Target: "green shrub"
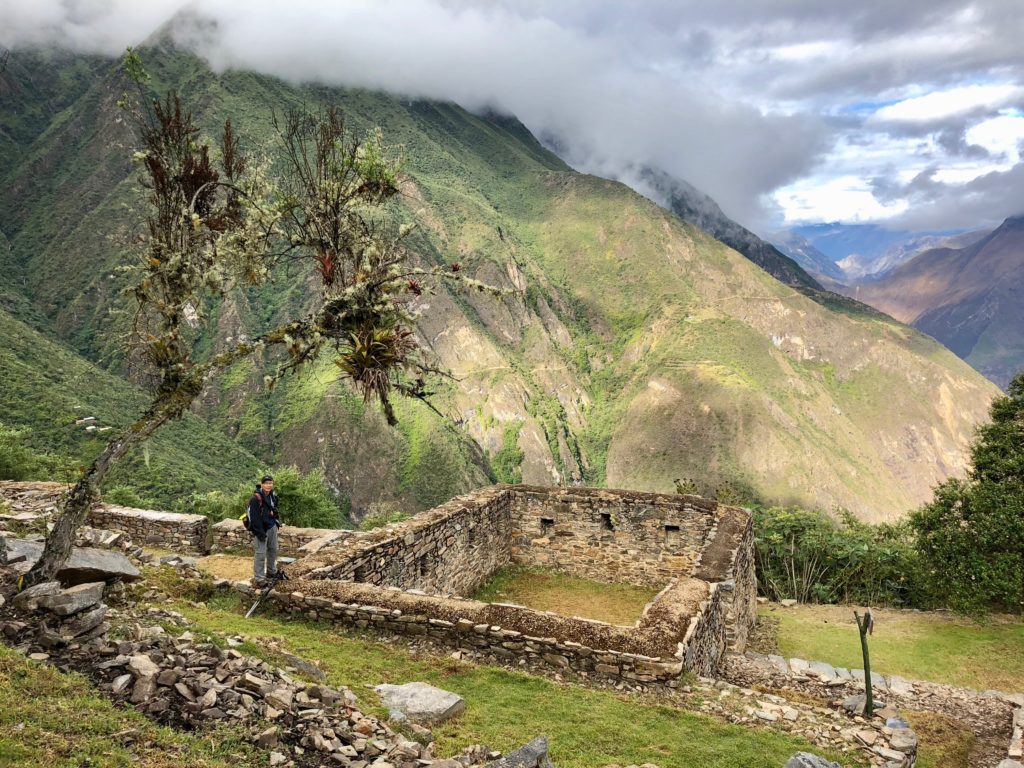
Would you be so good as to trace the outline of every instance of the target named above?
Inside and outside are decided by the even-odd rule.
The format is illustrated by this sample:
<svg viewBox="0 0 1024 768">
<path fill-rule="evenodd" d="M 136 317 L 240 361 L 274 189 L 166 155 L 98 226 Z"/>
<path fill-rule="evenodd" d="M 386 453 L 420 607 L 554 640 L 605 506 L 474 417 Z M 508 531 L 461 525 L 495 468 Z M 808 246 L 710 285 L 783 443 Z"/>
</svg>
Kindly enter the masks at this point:
<svg viewBox="0 0 1024 768">
<path fill-rule="evenodd" d="M 821 511 L 776 508 L 754 509 L 754 526 L 757 572 L 760 589 L 765 596 L 775 600 L 791 598 L 804 602 L 835 603 L 851 602 L 874 605 L 919 606 L 925 602 L 924 577 L 911 529 L 905 524 L 870 525 L 859 521 L 849 513 L 843 513 L 837 521 Z"/>
<path fill-rule="evenodd" d="M 972 468 L 966 481 L 953 479 L 937 486 L 933 500 L 911 516 L 911 524 L 916 531 L 919 551 L 928 573 L 933 598 L 959 610 L 973 613 L 993 609 L 1024 612 L 1024 376 L 1023 372 L 1012 379 L 1006 395 L 993 401 L 990 411 L 992 422 L 980 428 L 971 452 Z"/>
<path fill-rule="evenodd" d="M 275 480 L 275 491 L 279 498 L 282 523 L 293 526 L 330 529 L 348 527 L 348 499 L 338 500 L 327 486 L 322 470 L 317 469 L 305 474 L 292 465 L 271 472 Z M 250 483 L 241 484 L 234 492 L 213 491 L 192 496 L 192 512 L 203 514 L 214 521 L 240 517 L 245 511 L 252 493 L 259 484 L 258 476 Z"/>
<path fill-rule="evenodd" d="M 359 525 L 359 530 L 367 531 L 386 526 L 392 523 L 401 522 L 409 518 L 409 514 L 400 510 L 394 504 L 387 502 L 378 502 L 368 505 L 368 512 Z"/>
<path fill-rule="evenodd" d="M 33 450 L 28 444 L 28 430 L 9 428 L 0 421 L 0 480 L 48 480 L 63 479 L 68 472 L 71 463 L 66 459 Z"/>
<path fill-rule="evenodd" d="M 993 609 L 1020 613 L 1024 608 L 1024 485 L 964 481 L 953 479 L 937 487 L 934 500 L 912 516 L 912 524 L 917 531 L 920 554 L 930 577 L 930 592 L 933 599 L 959 611 L 977 613 Z"/>
<path fill-rule="evenodd" d="M 522 471 L 521 464 L 525 457 L 525 453 L 518 447 L 518 437 L 523 421 L 515 420 L 506 424 L 503 435 L 502 447 L 494 456 L 491 463 L 498 481 L 504 483 L 517 484 L 522 482 Z"/>
<path fill-rule="evenodd" d="M 150 509 L 157 507 L 157 503 L 152 500 L 142 498 L 135 489 L 124 485 L 116 485 L 110 488 L 105 488 L 102 492 L 103 501 L 107 503 L 137 508 Z"/>
</svg>

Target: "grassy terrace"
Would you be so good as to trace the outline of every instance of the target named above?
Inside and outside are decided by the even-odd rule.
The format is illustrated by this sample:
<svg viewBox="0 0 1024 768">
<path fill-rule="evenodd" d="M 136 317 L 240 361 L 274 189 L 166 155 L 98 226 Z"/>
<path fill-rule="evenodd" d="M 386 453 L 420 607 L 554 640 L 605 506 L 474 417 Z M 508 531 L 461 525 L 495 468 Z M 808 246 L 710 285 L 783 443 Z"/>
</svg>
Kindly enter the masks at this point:
<svg viewBox="0 0 1024 768">
<path fill-rule="evenodd" d="M 876 609 L 875 614 L 876 625 L 870 644 L 872 667 L 885 673 L 984 690 L 995 689 L 1010 692 L 1024 691 L 1024 622 L 1010 617 L 993 617 L 978 621 L 946 614 Z M 762 607 L 761 618 L 778 622 L 777 651 L 784 656 L 823 661 L 848 668 L 862 668 L 858 635 L 853 618 L 853 608 L 844 606 L 799 605 L 788 609 L 771 605 Z"/>
<path fill-rule="evenodd" d="M 84 677 L 76 674 L 64 674 L 28 659 L 20 653 L 0 644 L 0 747 L 0 768 L 84 768 L 92 766 L 107 768 L 230 768 L 247 768 L 264 765 L 267 757 L 239 739 L 228 726 L 198 735 L 158 726 L 133 710 L 117 708 L 98 694 Z"/>
<path fill-rule="evenodd" d="M 659 590 L 625 584 L 610 584 L 588 580 L 549 570 L 514 567 L 500 570 L 472 597 L 483 602 L 501 602 L 514 603 L 538 610 L 555 612 L 565 616 L 577 616 L 629 627 L 640 618 L 644 608 L 657 594 Z"/>
<path fill-rule="evenodd" d="M 236 596 L 219 596 L 202 606 L 183 601 L 174 606 L 198 625 L 193 630 L 245 635 L 249 640 L 242 651 L 272 657 L 276 647 L 320 663 L 331 684 L 350 686 L 367 705 L 376 705 L 376 697 L 367 686 L 383 682 L 399 683 L 422 680 L 456 692 L 465 698 L 469 706 L 462 717 L 434 729 L 439 756 L 451 755 L 469 744 L 482 743 L 503 751 L 514 749 L 533 736 L 544 734 L 550 737 L 553 762 L 560 768 L 591 768 L 612 763 L 629 764 L 655 763 L 662 768 L 778 768 L 798 749 L 816 749 L 801 740 L 773 731 L 732 726 L 704 716 L 646 702 L 639 697 L 555 683 L 544 678 L 417 653 L 400 644 L 380 642 L 371 636 L 305 621 L 286 620 L 272 614 L 243 619 Z M 843 766 L 860 765 L 846 757 Z"/>
</svg>

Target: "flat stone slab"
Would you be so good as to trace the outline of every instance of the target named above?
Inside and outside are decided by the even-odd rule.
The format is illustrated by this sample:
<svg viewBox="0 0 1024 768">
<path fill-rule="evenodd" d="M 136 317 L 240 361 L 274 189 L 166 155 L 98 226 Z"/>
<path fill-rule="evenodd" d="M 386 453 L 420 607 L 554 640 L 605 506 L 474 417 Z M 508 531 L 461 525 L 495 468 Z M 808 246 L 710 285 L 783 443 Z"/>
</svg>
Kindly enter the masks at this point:
<svg viewBox="0 0 1024 768">
<path fill-rule="evenodd" d="M 378 685 L 375 689 L 380 695 L 385 706 L 390 710 L 401 713 L 410 721 L 424 723 L 440 723 L 450 719 L 465 709 L 465 701 L 458 695 L 421 682 L 413 682 L 402 685 L 394 685 L 386 684 Z"/>
<path fill-rule="evenodd" d="M 38 601 L 39 606 L 61 616 L 69 616 L 96 605 L 103 599 L 104 582 L 91 582 L 77 585 L 61 591 L 55 594 L 42 597 Z"/>
<path fill-rule="evenodd" d="M 208 519 L 203 515 L 168 512 L 164 511 L 125 507 L 117 505 L 106 504 L 101 507 L 102 512 L 113 514 L 118 516 L 150 521 L 165 522 L 188 525 L 205 524 Z"/>
<path fill-rule="evenodd" d="M 57 579 L 64 584 L 72 585 L 109 580 L 119 578 L 125 581 L 136 581 L 141 579 L 141 573 L 124 555 L 119 552 L 94 548 L 84 548 L 74 547 L 66 564 L 57 572 Z M 41 557 L 43 549 L 43 542 L 14 538 L 6 538 L 6 544 L 9 552 L 25 556 L 25 560 L 17 564 L 18 569 L 26 573 Z"/>
<path fill-rule="evenodd" d="M 548 751 L 548 743 L 546 737 L 538 737 L 522 747 L 487 765 L 486 768 L 553 768 Z"/>
<path fill-rule="evenodd" d="M 804 752 L 799 752 L 795 754 L 785 763 L 784 768 L 841 768 L 840 764 L 832 762 L 812 753 Z"/>
</svg>

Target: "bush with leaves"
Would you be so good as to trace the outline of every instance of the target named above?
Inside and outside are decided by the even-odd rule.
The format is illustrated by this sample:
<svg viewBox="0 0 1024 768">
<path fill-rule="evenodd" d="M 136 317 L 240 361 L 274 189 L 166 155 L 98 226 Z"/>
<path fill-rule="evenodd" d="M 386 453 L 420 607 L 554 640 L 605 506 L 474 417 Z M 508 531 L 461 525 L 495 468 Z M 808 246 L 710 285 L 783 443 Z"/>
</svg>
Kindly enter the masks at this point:
<svg viewBox="0 0 1024 768">
<path fill-rule="evenodd" d="M 911 516 L 911 523 L 917 534 L 918 549 L 929 575 L 933 598 L 959 610 L 976 613 L 991 609 L 1024 612 L 1024 376 L 1022 372 L 1011 381 L 1006 395 L 993 401 L 990 411 L 992 422 L 980 428 L 971 451 L 972 467 L 966 480 L 952 479 L 936 487 L 934 499 Z"/>
<path fill-rule="evenodd" d="M 868 525 L 844 511 L 837 521 L 823 512 L 775 507 L 754 509 L 754 524 L 757 574 L 761 593 L 773 600 L 792 598 L 803 602 L 881 604 L 900 606 L 921 606 L 925 600 L 922 573 L 909 526 L 902 524 Z"/>
<path fill-rule="evenodd" d="M 402 522 L 411 516 L 407 513 L 402 511 L 391 502 L 377 502 L 368 505 L 367 513 L 359 524 L 359 530 L 368 531 L 383 527 L 392 523 Z"/>
<path fill-rule="evenodd" d="M 280 502 L 281 521 L 288 526 L 333 529 L 350 527 L 347 500 L 340 502 L 333 494 L 327 485 L 322 471 L 317 469 L 305 474 L 292 465 L 274 470 L 275 490 Z M 214 522 L 229 518 L 236 519 L 243 514 L 258 483 L 254 481 L 240 486 L 232 492 L 214 491 L 193 496 L 192 511 L 206 516 Z"/>
<path fill-rule="evenodd" d="M 71 469 L 71 461 L 48 454 L 37 452 L 28 445 L 28 430 L 9 428 L 0 421 L 0 480 L 52 480 L 63 479 Z"/>
</svg>

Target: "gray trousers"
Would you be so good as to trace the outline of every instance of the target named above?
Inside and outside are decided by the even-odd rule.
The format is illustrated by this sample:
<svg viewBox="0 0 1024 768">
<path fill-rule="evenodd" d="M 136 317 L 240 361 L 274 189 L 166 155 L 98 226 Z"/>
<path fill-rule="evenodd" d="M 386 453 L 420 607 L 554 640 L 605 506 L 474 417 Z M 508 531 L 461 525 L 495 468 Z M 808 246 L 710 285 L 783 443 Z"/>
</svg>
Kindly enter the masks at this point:
<svg viewBox="0 0 1024 768">
<path fill-rule="evenodd" d="M 261 542 L 254 534 L 253 539 L 255 549 L 253 574 L 255 579 L 260 580 L 276 573 L 276 564 L 278 552 L 278 526 L 272 526 L 266 533 L 266 540 Z"/>
</svg>

